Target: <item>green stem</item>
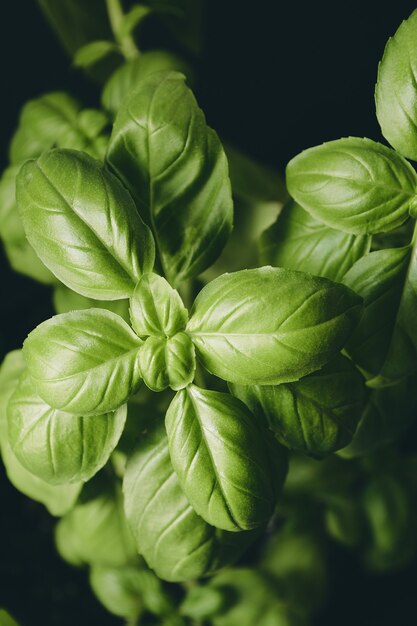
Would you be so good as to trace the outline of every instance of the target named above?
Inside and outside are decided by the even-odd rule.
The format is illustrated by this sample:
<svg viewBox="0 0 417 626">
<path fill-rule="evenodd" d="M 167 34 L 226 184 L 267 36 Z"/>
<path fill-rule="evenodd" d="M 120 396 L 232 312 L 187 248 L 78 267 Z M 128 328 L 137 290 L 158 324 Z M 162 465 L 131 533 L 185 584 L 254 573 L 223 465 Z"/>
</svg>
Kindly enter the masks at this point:
<svg viewBox="0 0 417 626">
<path fill-rule="evenodd" d="M 121 4 L 121 0 L 106 0 L 107 10 L 108 15 L 111 27 L 116 40 L 120 44 L 121 50 L 127 60 L 137 57 L 140 53 L 140 52 L 132 36 L 130 35 L 126 35 L 120 39 L 119 35 L 120 29 L 123 21 L 124 15 L 123 9 Z"/>
</svg>

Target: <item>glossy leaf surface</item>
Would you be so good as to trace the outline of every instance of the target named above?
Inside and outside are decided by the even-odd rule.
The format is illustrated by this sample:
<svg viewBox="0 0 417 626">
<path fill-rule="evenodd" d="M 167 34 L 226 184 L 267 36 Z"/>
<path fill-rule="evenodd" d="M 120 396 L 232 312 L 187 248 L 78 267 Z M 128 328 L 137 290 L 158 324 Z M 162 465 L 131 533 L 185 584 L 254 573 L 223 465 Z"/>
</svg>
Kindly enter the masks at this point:
<svg viewBox="0 0 417 626">
<path fill-rule="evenodd" d="M 123 299 L 130 296 L 137 281 L 144 271 L 152 270 L 154 258 L 153 240 L 149 230 L 138 216 L 132 199 L 116 178 L 101 167 L 98 162 L 82 153 L 68 150 L 53 150 L 42 155 L 38 160 L 26 163 L 18 175 L 17 184 L 17 200 L 24 227 L 29 241 L 45 265 L 67 286 L 85 296 L 103 300 Z"/>
<path fill-rule="evenodd" d="M 157 335 L 170 337 L 185 329 L 188 319 L 188 313 L 177 291 L 171 287 L 164 278 L 153 273 L 145 273 L 136 286 L 132 296 L 130 306 L 132 326 L 139 336 Z"/>
<path fill-rule="evenodd" d="M 119 316 L 108 311 L 93 308 L 83 311 L 77 311 L 55 316 L 40 325 L 30 333 L 24 344 L 24 355 L 28 366 L 28 370 L 37 392 L 51 407 L 79 415 L 100 414 L 114 410 L 123 404 L 139 385 L 140 377 L 138 354 L 142 342 Z"/>
<path fill-rule="evenodd" d="M 84 418 L 51 408 L 35 392 L 29 377 L 25 376 L 8 402 L 8 426 L 9 440 L 15 455 L 26 469 L 40 478 L 51 484 L 86 482 L 105 465 L 119 440 L 125 424 L 127 412 L 126 404 L 119 408 L 116 412 Z"/>
<path fill-rule="evenodd" d="M 132 194 L 143 218 L 153 229 L 160 258 L 165 275 L 172 284 L 177 284 L 183 279 L 197 275 L 213 263 L 221 251 L 231 231 L 233 208 L 226 156 L 215 132 L 207 127 L 203 113 L 199 108 L 192 93 L 185 84 L 183 75 L 173 72 L 158 72 L 148 76 L 142 81 L 140 90 L 135 90 L 124 103 L 115 120 L 107 157 L 110 165 Z"/>
<path fill-rule="evenodd" d="M 139 362 L 142 376 L 145 383 L 151 390 L 158 392 L 170 387 L 174 390 L 182 389 L 188 385 L 193 381 L 196 366 L 195 355 L 195 350 L 190 338 L 185 333 L 181 332 L 169 338 L 157 336 L 148 337 L 140 351 Z"/>
<path fill-rule="evenodd" d="M 171 403 L 166 415 L 166 422 L 171 460 L 183 490 L 196 512 L 212 525 L 229 531 L 250 530 L 266 523 L 271 515 L 275 504 L 266 444 L 254 417 L 241 402 L 228 394 L 205 390 L 192 385 L 177 394 Z"/>
<path fill-rule="evenodd" d="M 329 142 L 306 150 L 290 161 L 286 173 L 289 193 L 301 206 L 315 217 L 331 227 L 359 235 L 371 234 L 392 230 L 407 219 L 409 207 L 416 193 L 417 176 L 411 165 L 396 152 L 368 139 L 351 137 Z"/>
<path fill-rule="evenodd" d="M 319 277 L 280 268 L 263 267 L 258 269 L 241 271 L 221 276 L 204 287 L 194 303 L 187 329 L 196 347 L 198 357 L 210 372 L 228 381 L 243 384 L 274 384 L 293 381 L 319 368 L 332 358 L 343 346 L 356 324 L 360 315 L 361 301 L 354 293 L 340 285 Z"/>
<path fill-rule="evenodd" d="M 371 238 L 368 236 L 357 236 L 330 228 L 315 218 L 293 201 L 289 201 L 282 210 L 274 224 L 263 233 L 260 242 L 260 263 L 307 272 L 339 282 L 348 269 L 360 258 L 370 250 Z"/>
<path fill-rule="evenodd" d="M 246 404 L 252 412 L 266 418 L 271 429 L 282 443 L 291 449 L 316 456 L 328 454 L 345 446 L 351 441 L 361 414 L 365 394 L 363 379 L 349 359 L 339 356 L 319 370 L 293 383 L 271 386 L 232 386 L 232 392 Z"/>
<path fill-rule="evenodd" d="M 150 567 L 163 579 L 171 581 L 187 580 L 206 575 L 233 561 L 255 537 L 254 533 L 232 533 L 216 530 L 196 514 L 182 490 L 171 464 L 167 438 L 161 426 L 141 439 L 129 458 L 123 485 L 125 500 L 125 513 L 136 542 L 139 553 L 143 555 Z"/>
<path fill-rule="evenodd" d="M 396 150 L 410 159 L 417 160 L 417 84 L 416 80 L 417 50 L 415 43 L 417 28 L 417 11 L 414 11 L 409 18 L 402 23 L 393 37 L 388 40 L 382 60 L 379 66 L 375 96 L 377 117 L 384 136 Z"/>
</svg>

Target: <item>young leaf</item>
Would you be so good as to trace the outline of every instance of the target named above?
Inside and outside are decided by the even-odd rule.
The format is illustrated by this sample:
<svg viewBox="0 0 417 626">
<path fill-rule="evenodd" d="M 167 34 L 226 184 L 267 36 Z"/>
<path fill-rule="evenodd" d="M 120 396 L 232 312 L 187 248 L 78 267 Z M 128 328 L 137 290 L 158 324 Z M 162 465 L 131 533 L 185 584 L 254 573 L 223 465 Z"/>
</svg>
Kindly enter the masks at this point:
<svg viewBox="0 0 417 626">
<path fill-rule="evenodd" d="M 197 354 L 208 371 L 228 381 L 240 384 L 275 384 L 294 381 L 318 369 L 333 357 L 343 346 L 358 321 L 361 310 L 361 299 L 343 286 L 325 279 L 294 271 L 280 268 L 262 267 L 223 275 L 204 287 L 195 301 L 187 329 L 197 350 Z"/>
<path fill-rule="evenodd" d="M 415 44 L 415 40 L 417 29 L 417 11 L 414 11 L 409 18 L 402 23 L 393 37 L 388 40 L 381 63 L 379 64 L 378 77 L 375 94 L 376 112 L 383 134 L 393 147 L 406 157 L 417 161 L 417 110 L 416 106 L 417 94 L 416 74 L 414 68 L 417 63 L 417 48 Z"/>
<path fill-rule="evenodd" d="M 411 165 L 396 152 L 369 139 L 351 137 L 329 142 L 306 150 L 291 160 L 287 167 L 286 175 L 289 193 L 302 207 L 328 226 L 358 235 L 372 234 L 392 230 L 404 222 L 408 217 L 408 210 L 416 194 L 417 176 Z"/>
<path fill-rule="evenodd" d="M 378 387 L 392 384 L 416 371 L 417 343 L 417 320 L 414 308 L 415 294 L 417 286 L 417 260 L 415 248 L 407 247 L 375 251 L 359 260 L 344 277 L 344 283 L 363 297 L 365 307 L 363 316 L 346 345 L 346 349 L 354 361 L 363 371 L 368 378 L 367 385 Z"/>
<path fill-rule="evenodd" d="M 25 370 L 25 365 L 22 352 L 16 350 L 7 355 L 0 369 L 0 449 L 2 458 L 8 478 L 15 488 L 32 499 L 45 505 L 51 515 L 61 516 L 66 513 L 73 507 L 82 487 L 81 483 L 70 485 L 60 486 L 50 485 L 32 474 L 22 466 L 12 451 L 9 441 L 7 423 L 7 405 L 18 384 L 19 378 Z"/>
<path fill-rule="evenodd" d="M 241 533 L 229 533 L 215 529 L 196 514 L 183 492 L 171 464 L 166 436 L 161 426 L 144 436 L 133 451 L 129 459 L 125 475 L 123 486 L 126 517 L 134 536 L 139 553 L 143 555 L 150 567 L 163 579 L 171 581 L 183 581 L 206 575 L 232 562 L 256 536 L 255 532 Z"/>
<path fill-rule="evenodd" d="M 58 522 L 55 531 L 55 538 L 58 551 L 63 558 L 74 565 L 87 564 L 120 567 L 132 562 L 137 556 L 133 540 L 123 513 L 122 494 L 119 485 L 100 473 L 91 481 L 86 484 L 76 507 Z"/>
<path fill-rule="evenodd" d="M 171 460 L 181 486 L 197 514 L 213 526 L 231 531 L 249 530 L 266 524 L 274 509 L 274 491 L 271 481 L 271 472 L 266 445 L 255 419 L 249 412 L 243 403 L 228 394 L 204 390 L 192 385 L 177 393 L 166 414 L 166 422 Z"/>
<path fill-rule="evenodd" d="M 140 381 L 140 374 L 138 362 L 139 348 L 143 343 L 119 316 L 109 311 L 93 308 L 88 310 L 72 312 L 56 316 L 44 322 L 31 332 L 25 341 L 23 350 L 29 372 L 37 392 L 51 407 L 80 415 L 102 414 L 116 409 L 123 404 L 136 389 Z"/>
<path fill-rule="evenodd" d="M 339 282 L 350 267 L 361 257 L 370 250 L 371 238 L 367 236 L 357 236 L 330 228 L 305 211 L 301 206 L 290 200 L 284 207 L 274 224 L 263 233 L 260 242 L 260 257 L 261 263 L 284 267 L 290 269 L 304 271 Z"/>
<path fill-rule="evenodd" d="M 119 440 L 126 422 L 127 408 L 124 404 L 116 412 L 84 418 L 53 409 L 42 400 L 34 390 L 30 378 L 25 376 L 10 399 L 8 405 L 8 427 L 9 441 L 15 455 L 26 469 L 43 480 L 51 484 L 86 482 L 105 465 Z"/>
<path fill-rule="evenodd" d="M 131 93 L 138 88 L 142 80 L 152 73 L 162 71 L 177 71 L 183 73 L 189 80 L 192 76 L 192 71 L 189 65 L 179 57 L 170 52 L 159 50 L 152 50 L 140 54 L 140 56 L 128 61 L 118 68 L 111 76 L 105 85 L 101 99 L 103 107 L 114 116 L 116 115 L 126 97 Z"/>
<path fill-rule="evenodd" d="M 206 124 L 204 116 L 197 104 L 192 93 L 185 84 L 183 76 L 174 72 L 159 72 L 147 76 L 141 83 L 141 89 L 136 91 L 125 101 L 116 118 L 107 156 L 110 165 L 132 194 L 143 218 L 152 226 L 164 272 L 171 284 L 177 284 L 187 278 L 195 276 L 211 265 L 220 253 L 230 233 L 232 226 L 233 209 L 226 157 L 217 135 Z"/>
<path fill-rule="evenodd" d="M 144 604 L 141 592 L 141 569 L 137 566 L 129 565 L 117 568 L 100 565 L 94 565 L 90 571 L 90 584 L 96 596 L 108 611 L 113 614 L 128 619 L 133 623 L 137 621 L 144 609 Z"/>
<path fill-rule="evenodd" d="M 139 336 L 157 335 L 171 337 L 177 333 L 184 330 L 188 321 L 188 313 L 177 291 L 171 287 L 165 279 L 153 273 L 145 273 L 136 286 L 131 298 L 130 307 L 132 326 Z"/>
<path fill-rule="evenodd" d="M 417 376 L 413 375 L 385 388 L 372 390 L 360 418 L 358 426 L 352 441 L 347 447 L 339 451 L 340 456 L 351 458 L 364 455 L 396 441 L 406 432 L 415 419 L 417 407 L 417 395 L 415 391 L 417 383 Z"/>
<path fill-rule="evenodd" d="M 1 626 L 19 626 L 19 625 L 12 617 L 8 612 L 3 609 L 0 609 L 0 622 Z"/>
<path fill-rule="evenodd" d="M 115 52 L 121 54 L 119 46 L 111 41 L 102 40 L 98 41 L 94 41 L 84 45 L 76 51 L 73 60 L 74 66 L 82 68 L 87 68 L 98 62 L 111 53 Z"/>
<path fill-rule="evenodd" d="M 81 108 L 80 103 L 70 95 L 64 92 L 51 92 L 26 103 L 21 111 L 18 128 L 13 136 L 10 147 L 9 154 L 12 164 L 21 164 L 26 160 L 39 157 L 43 152 L 54 147 L 81 150 L 96 158 L 103 158 L 103 139 L 107 144 L 107 137 L 102 134 L 108 121 L 102 112 L 97 110 L 91 110 L 87 115 L 91 118 L 92 114 L 101 121 L 101 125 L 94 124 L 87 129 L 83 121 L 86 114 Z"/>
<path fill-rule="evenodd" d="M 364 399 L 364 384 L 362 378 L 348 358 L 338 356 L 320 370 L 296 382 L 273 386 L 231 386 L 232 392 L 246 404 L 252 412 L 266 418 L 271 429 L 282 443 L 291 449 L 316 456 L 328 454 L 345 446 L 352 440 L 361 412 Z"/>
<path fill-rule="evenodd" d="M 131 34 L 152 11 L 151 7 L 140 4 L 135 5 L 125 14 L 119 30 L 117 34 L 118 38 L 121 39 L 126 36 Z"/>
<path fill-rule="evenodd" d="M 29 241 L 45 265 L 67 286 L 85 296 L 103 300 L 123 299 L 131 295 L 137 281 L 144 272 L 152 270 L 154 258 L 154 246 L 151 233 L 138 215 L 132 199 L 116 178 L 101 167 L 99 163 L 83 153 L 67 150 L 54 150 L 45 153 L 36 161 L 30 161 L 23 166 L 17 178 L 17 200 L 24 227 Z"/>
<path fill-rule="evenodd" d="M 145 383 L 151 390 L 159 392 L 169 387 L 176 391 L 185 387 L 193 381 L 196 367 L 195 356 L 195 349 L 189 336 L 182 332 L 180 332 L 169 338 L 154 336 L 148 337 L 140 351 L 139 362 L 142 376 Z"/>
</svg>

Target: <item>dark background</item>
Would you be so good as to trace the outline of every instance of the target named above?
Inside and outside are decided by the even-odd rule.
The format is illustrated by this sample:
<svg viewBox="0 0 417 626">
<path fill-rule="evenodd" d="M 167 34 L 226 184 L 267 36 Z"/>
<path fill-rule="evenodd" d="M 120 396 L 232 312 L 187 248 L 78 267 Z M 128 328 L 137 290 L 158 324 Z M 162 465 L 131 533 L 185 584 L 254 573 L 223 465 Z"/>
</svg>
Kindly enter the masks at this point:
<svg viewBox="0 0 417 626">
<path fill-rule="evenodd" d="M 350 135 L 381 139 L 374 113 L 373 92 L 377 68 L 386 40 L 417 5 L 407 0 L 386 4 L 369 1 L 341 3 L 283 2 L 258 0 L 254 3 L 219 0 L 208 0 L 205 22 L 206 47 L 199 69 L 198 98 L 210 123 L 225 138 L 271 166 L 283 171 L 286 162 L 302 149 L 328 140 Z M 0 604 L 9 608 L 24 626 L 111 625 L 120 622 L 100 609 L 86 585 L 86 573 L 75 571 L 60 560 L 53 547 L 51 533 L 54 522 L 41 506 L 30 501 L 12 488 L 0 467 Z M 16 0 L 2 4 L 0 45 L 1 83 L 0 162 L 5 167 L 7 160 L 7 146 L 17 121 L 19 110 L 26 100 L 47 91 L 63 89 L 73 92 L 91 107 L 98 104 L 98 89 L 73 69 L 33 0 Z M 335 547 L 330 559 L 334 563 L 326 609 L 315 619 L 316 626 L 379 626 L 417 623 L 416 589 L 417 569 L 415 564 L 402 572 L 371 577 L 364 572 L 351 553 Z M 30 280 L 12 273 L 0 251 L 0 353 L 20 347 L 25 336 L 35 325 L 52 314 L 49 291 Z"/>
</svg>

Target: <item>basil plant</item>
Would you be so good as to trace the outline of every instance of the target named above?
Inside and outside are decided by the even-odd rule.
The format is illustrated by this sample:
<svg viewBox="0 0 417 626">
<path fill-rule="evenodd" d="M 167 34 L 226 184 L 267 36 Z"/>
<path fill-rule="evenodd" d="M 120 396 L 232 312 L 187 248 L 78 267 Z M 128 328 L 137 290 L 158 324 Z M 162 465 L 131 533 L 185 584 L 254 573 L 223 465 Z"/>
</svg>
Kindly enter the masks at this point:
<svg viewBox="0 0 417 626">
<path fill-rule="evenodd" d="M 366 138 L 342 138 L 302 152 L 288 164 L 286 178 L 290 198 L 276 217 L 283 192 L 269 194 L 268 179 L 257 173 L 250 193 L 245 159 L 223 143 L 207 123 L 185 78 L 186 64 L 172 56 L 150 52 L 128 60 L 113 73 L 102 91 L 104 111 L 83 108 L 67 93 L 48 94 L 25 105 L 10 151 L 10 164 L 1 181 L 0 231 L 11 263 L 17 269 L 53 286 L 56 315 L 31 330 L 21 349 L 8 354 L 0 370 L 0 439 L 3 461 L 12 484 L 61 518 L 56 527 L 57 550 L 73 565 L 90 565 L 91 586 L 106 608 L 136 624 L 145 611 L 160 617 L 161 624 L 211 623 L 215 626 L 265 624 L 302 625 L 321 597 L 325 575 L 321 533 L 315 533 L 317 518 L 331 538 L 352 546 L 359 545 L 361 524 L 376 534 L 366 553 L 370 565 L 388 567 L 413 514 L 412 488 L 403 486 L 404 479 L 358 467 L 355 459 L 395 442 L 409 426 L 417 407 L 414 390 L 417 379 L 416 253 L 417 173 L 407 159 L 417 159 L 417 87 L 412 65 L 417 63 L 417 15 L 416 11 L 389 42 L 379 69 L 376 98 L 378 120 L 391 148 Z M 232 234 L 234 219 L 240 236 L 244 199 L 254 213 L 269 201 L 276 221 L 259 236 L 259 260 L 248 259 L 249 242 Z M 254 570 L 231 566 L 281 518 L 287 519 Z M 389 546 L 379 539 L 377 506 L 390 511 L 389 500 L 400 502 L 404 514 L 392 522 Z M 112 49 L 93 42 L 78 50 L 76 62 L 84 67 Z M 191 588 L 179 605 L 163 581 L 182 583 L 211 577 Z M 130 31 L 145 15 L 143 8 L 130 14 L 122 39 L 129 54 Z M 300 514 L 299 498 L 318 503 L 313 524 Z M 367 483 L 360 500 L 353 505 L 352 490 L 358 475 Z M 316 469 L 319 465 L 343 479 L 330 487 Z M 305 576 L 305 593 L 291 583 L 292 567 Z"/>
</svg>

